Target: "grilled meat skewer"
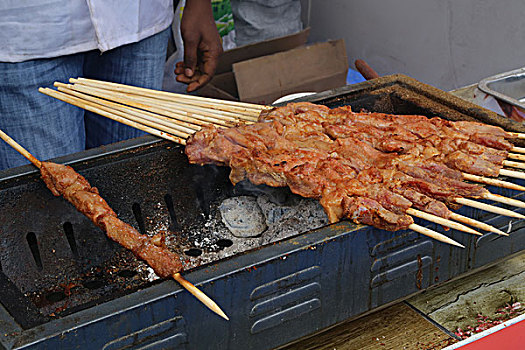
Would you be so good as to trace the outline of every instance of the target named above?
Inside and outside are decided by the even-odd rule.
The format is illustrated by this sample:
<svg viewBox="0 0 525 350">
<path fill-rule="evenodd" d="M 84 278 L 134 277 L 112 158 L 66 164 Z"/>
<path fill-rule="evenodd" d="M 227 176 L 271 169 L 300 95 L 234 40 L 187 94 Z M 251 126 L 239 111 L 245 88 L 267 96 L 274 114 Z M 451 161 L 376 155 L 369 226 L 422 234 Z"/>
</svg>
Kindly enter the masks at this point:
<svg viewBox="0 0 525 350">
<path fill-rule="evenodd" d="M 152 237 L 140 234 L 136 229 L 120 220 L 104 199 L 100 196 L 96 187 L 92 187 L 84 177 L 74 171 L 71 167 L 49 162 L 41 162 L 41 176 L 46 185 L 55 196 L 62 196 L 71 203 L 97 226 L 103 230 L 110 238 L 132 252 L 139 258 L 147 262 L 160 277 L 166 278 L 182 270 L 182 264 L 179 256 L 165 247 L 162 237 L 157 235 Z"/>
</svg>

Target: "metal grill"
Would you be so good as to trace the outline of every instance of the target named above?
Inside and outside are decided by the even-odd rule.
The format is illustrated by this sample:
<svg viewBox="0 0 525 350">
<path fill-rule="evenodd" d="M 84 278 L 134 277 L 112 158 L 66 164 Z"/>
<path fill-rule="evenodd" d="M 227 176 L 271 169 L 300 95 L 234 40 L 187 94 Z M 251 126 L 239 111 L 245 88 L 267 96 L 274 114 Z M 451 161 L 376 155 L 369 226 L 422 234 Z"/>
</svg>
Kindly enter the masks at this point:
<svg viewBox="0 0 525 350">
<path fill-rule="evenodd" d="M 58 162 L 69 163 L 95 186 L 122 220 L 131 224 L 144 234 L 168 233 L 168 246 L 185 257 L 186 277 L 220 303 L 233 321 L 227 323 L 217 318 L 172 281 L 159 281 L 147 266 L 113 242 L 62 198 L 53 197 L 30 166 L 0 172 L 0 303 L 1 344 L 7 348 L 54 348 L 85 344 L 107 349 L 174 348 L 269 348 L 279 346 L 319 329 L 421 291 L 429 287 L 514 254 L 525 248 L 523 223 L 466 208 L 461 213 L 511 232 L 511 238 L 502 238 L 492 234 L 476 237 L 450 230 L 447 234 L 467 247 L 463 250 L 438 243 L 411 232 L 392 233 L 345 222 L 315 230 L 307 226 L 298 226 L 279 242 L 257 238 L 242 239 L 231 236 L 218 216 L 218 208 L 224 199 L 242 195 L 269 196 L 279 205 L 286 204 L 292 196 L 288 191 L 241 185 L 234 187 L 229 182 L 227 168 L 189 165 L 181 147 L 145 137 L 61 158 Z M 506 119 L 406 77 L 393 76 L 315 95 L 309 99 L 332 107 L 348 103 L 355 109 L 402 114 L 421 114 L 452 119 L 477 119 L 521 132 L 521 126 L 505 125 Z M 491 192 L 519 198 L 519 193 L 490 187 Z"/>
</svg>

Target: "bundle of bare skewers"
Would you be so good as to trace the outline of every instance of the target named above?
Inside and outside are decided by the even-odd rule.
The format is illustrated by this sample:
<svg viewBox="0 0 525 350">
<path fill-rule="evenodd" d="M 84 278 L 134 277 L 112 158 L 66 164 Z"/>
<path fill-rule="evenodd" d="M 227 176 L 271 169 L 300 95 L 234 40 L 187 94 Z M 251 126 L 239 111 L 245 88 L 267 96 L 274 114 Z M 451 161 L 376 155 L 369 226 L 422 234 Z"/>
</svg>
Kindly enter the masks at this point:
<svg viewBox="0 0 525 350">
<path fill-rule="evenodd" d="M 248 178 L 252 183 L 289 187 L 293 192 L 306 197 L 319 199 L 332 222 L 345 218 L 391 231 L 410 229 L 444 242 L 462 247 L 459 243 L 440 233 L 415 224 L 412 216 L 472 234 L 481 234 L 466 225 L 502 235 L 507 234 L 494 227 L 450 211 L 464 205 L 523 220 L 525 216 L 513 211 L 473 200 L 486 199 L 525 209 L 524 202 L 491 193 L 474 182 L 523 191 L 525 187 L 496 178 L 500 176 L 525 179 L 525 173 L 505 167 L 525 169 L 525 164 L 515 160 L 525 160 L 525 148 L 514 147 L 508 140 L 515 138 L 525 138 L 525 135 L 509 133 L 497 127 L 471 122 L 452 122 L 437 118 L 428 119 L 422 116 L 399 116 L 377 113 L 354 112 L 344 107 L 331 110 L 323 106 L 301 103 L 274 109 L 268 106 L 176 94 L 107 82 L 80 78 L 69 80 L 73 84 L 54 83 L 58 90 L 40 88 L 42 93 L 160 137 L 185 145 L 190 162 L 201 164 L 210 163 L 231 166 L 232 172 L 230 178 L 234 183 Z"/>
</svg>

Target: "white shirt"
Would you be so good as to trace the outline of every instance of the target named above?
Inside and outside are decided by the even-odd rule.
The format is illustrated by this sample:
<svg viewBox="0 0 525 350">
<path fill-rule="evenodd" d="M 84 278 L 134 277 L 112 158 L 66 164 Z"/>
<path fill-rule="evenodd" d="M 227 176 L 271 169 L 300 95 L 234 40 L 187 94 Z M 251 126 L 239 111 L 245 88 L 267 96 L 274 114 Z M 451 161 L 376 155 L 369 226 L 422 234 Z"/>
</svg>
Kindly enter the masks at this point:
<svg viewBox="0 0 525 350">
<path fill-rule="evenodd" d="M 136 42 L 160 32 L 170 26 L 173 18 L 173 0 L 0 0 L 0 62 L 18 62 L 40 58 L 47 58 L 60 56 L 97 49 L 103 52 L 125 44 Z"/>
</svg>

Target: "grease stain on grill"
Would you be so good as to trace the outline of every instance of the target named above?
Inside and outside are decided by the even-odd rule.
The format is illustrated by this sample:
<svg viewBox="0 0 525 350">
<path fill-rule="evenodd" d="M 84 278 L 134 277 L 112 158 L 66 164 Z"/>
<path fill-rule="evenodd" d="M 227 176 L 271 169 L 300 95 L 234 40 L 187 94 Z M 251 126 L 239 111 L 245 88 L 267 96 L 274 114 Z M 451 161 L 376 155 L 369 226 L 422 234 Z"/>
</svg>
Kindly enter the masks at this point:
<svg viewBox="0 0 525 350">
<path fill-rule="evenodd" d="M 195 248 L 191 248 L 187 250 L 184 253 L 189 256 L 196 257 L 200 256 L 202 254 L 202 250 L 200 249 Z"/>
<path fill-rule="evenodd" d="M 132 204 L 132 211 L 139 227 L 139 231 L 143 234 L 146 234 L 145 225 L 141 210 L 140 204 L 135 202 L 135 203 Z"/>
<path fill-rule="evenodd" d="M 70 222 L 66 222 L 63 224 L 63 228 L 68 242 L 72 252 L 75 257 L 79 257 L 78 250 L 75 238 L 72 224 Z"/>
<path fill-rule="evenodd" d="M 53 303 L 61 301 L 65 299 L 66 297 L 65 293 L 61 291 L 57 291 L 49 293 L 45 296 L 46 300 L 47 300 Z"/>
<path fill-rule="evenodd" d="M 38 270 L 42 270 L 43 268 L 42 260 L 41 258 L 37 240 L 36 235 L 34 232 L 29 232 L 26 236 L 27 241 Z"/>
<path fill-rule="evenodd" d="M 219 239 L 216 243 L 221 249 L 226 248 L 232 246 L 233 244 L 232 240 L 228 239 Z"/>
<path fill-rule="evenodd" d="M 164 200 L 166 204 L 169 214 L 171 220 L 170 229 L 170 230 L 175 231 L 179 231 L 181 228 L 178 222 L 174 208 L 173 199 L 171 195 L 169 194 L 164 195 Z"/>
<path fill-rule="evenodd" d="M 203 188 L 199 185 L 194 185 L 194 187 L 196 195 L 197 203 L 200 209 L 204 216 L 204 218 L 208 218 L 210 214 L 210 204 L 205 195 Z"/>
<path fill-rule="evenodd" d="M 88 289 L 93 290 L 98 289 L 104 286 L 105 284 L 105 282 L 101 279 L 92 279 L 83 283 L 83 286 Z"/>
</svg>

